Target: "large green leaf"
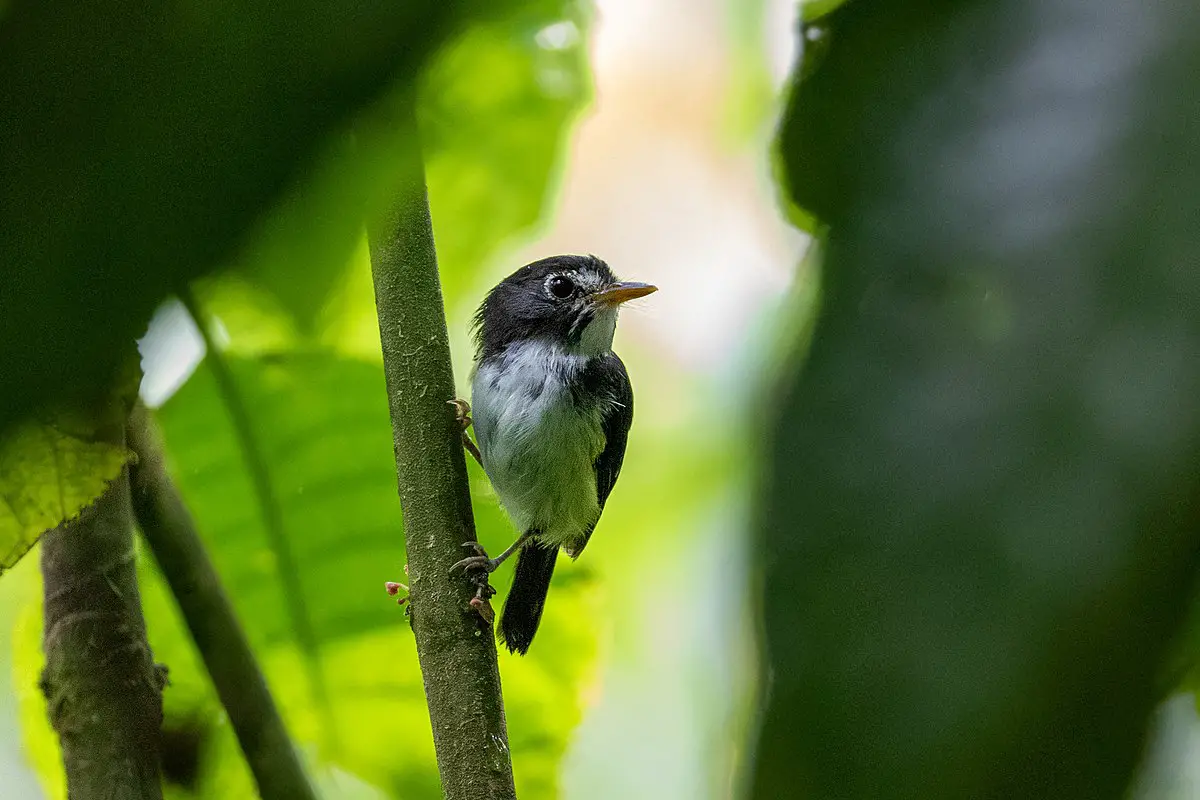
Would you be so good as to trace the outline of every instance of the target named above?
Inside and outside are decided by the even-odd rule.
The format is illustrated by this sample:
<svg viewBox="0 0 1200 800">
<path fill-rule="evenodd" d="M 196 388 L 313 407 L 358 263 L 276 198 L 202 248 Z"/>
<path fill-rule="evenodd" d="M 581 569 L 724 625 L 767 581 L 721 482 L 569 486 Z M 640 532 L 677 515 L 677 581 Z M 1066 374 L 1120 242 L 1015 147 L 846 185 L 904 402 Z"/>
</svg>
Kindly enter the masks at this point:
<svg viewBox="0 0 1200 800">
<path fill-rule="evenodd" d="M 238 0 L 211 5 L 178 0 L 164 5 L 107 1 L 87 4 L 55 1 L 9 3 L 0 19 L 0 256 L 5 269 L 5 290 L 0 293 L 0 375 L 16 390 L 0 393 L 0 427 L 36 408 L 49 397 L 88 392 L 112 379 L 121 345 L 140 334 L 155 305 L 181 280 L 193 278 L 230 260 L 268 210 L 303 177 L 334 134 L 344 132 L 357 113 L 397 86 L 410 86 L 423 64 L 464 18 L 511 8 L 546 8 L 546 3 L 366 2 L 352 7 L 307 0 L 276 9 Z"/>
<path fill-rule="evenodd" d="M 1193 208 L 1200 189 L 1199 5 L 1183 0 L 1144 5 L 1108 0 L 1041 0 L 897 3 L 852 0 L 829 16 L 829 50 L 791 101 L 779 140 L 792 198 L 830 225 L 820 317 L 805 368 L 787 377 L 771 441 L 761 520 L 767 646 L 772 670 L 755 774 L 756 798 L 1115 798 L 1123 796 L 1155 700 L 1162 655 L 1188 607 L 1200 545 L 1200 239 Z"/>
<path fill-rule="evenodd" d="M 536 223 L 551 192 L 569 126 L 591 94 L 584 44 L 587 19 L 577 0 L 547 0 L 527 4 L 470 26 L 432 59 L 420 86 L 421 136 L 445 293 L 454 302 L 498 245 Z M 392 175 L 405 163 L 404 151 L 415 144 L 394 121 L 393 106 L 408 101 L 404 92 L 396 92 L 357 120 L 352 136 L 341 137 L 323 155 L 310 176 L 285 197 L 238 260 L 240 275 L 273 297 L 258 298 L 266 306 L 277 303 L 294 317 L 297 333 L 321 335 L 344 322 L 347 284 L 366 255 L 361 246 L 364 220 L 391 202 Z M 370 299 L 370 294 L 354 284 L 355 295 Z"/>
<path fill-rule="evenodd" d="M 250 359 L 226 358 L 267 468 L 285 533 L 298 561 L 317 571 L 287 577 L 290 587 L 282 586 L 263 520 L 273 512 L 261 508 L 226 406 L 207 364 L 158 412 L 177 482 L 202 533 L 213 546 L 212 559 L 224 579 L 240 590 L 233 596 L 239 612 L 247 613 L 252 640 L 264 645 L 288 641 L 292 635 L 284 612 L 283 592 L 293 590 L 308 598 L 314 627 L 337 637 L 393 622 L 394 610 L 376 601 L 384 581 L 396 578 L 400 567 L 396 545 L 398 526 L 386 399 L 377 366 L 317 353 L 303 353 Z M 329 595 L 323 591 L 330 584 L 342 589 Z"/>
</svg>

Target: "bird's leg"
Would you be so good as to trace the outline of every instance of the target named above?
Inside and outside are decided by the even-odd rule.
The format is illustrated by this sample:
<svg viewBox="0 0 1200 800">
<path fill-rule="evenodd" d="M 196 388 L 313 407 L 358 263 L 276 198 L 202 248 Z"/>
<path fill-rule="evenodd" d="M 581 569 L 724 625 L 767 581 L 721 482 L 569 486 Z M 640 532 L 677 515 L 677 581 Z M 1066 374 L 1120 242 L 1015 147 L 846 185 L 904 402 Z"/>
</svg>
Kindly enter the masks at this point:
<svg viewBox="0 0 1200 800">
<path fill-rule="evenodd" d="M 466 400 L 455 399 L 446 402 L 455 408 L 456 418 L 462 429 L 461 436 L 464 448 L 473 456 L 479 465 L 483 466 L 482 457 L 480 451 L 467 432 L 472 423 L 469 404 Z"/>
<path fill-rule="evenodd" d="M 511 545 L 498 556 L 494 558 L 489 558 L 484 549 L 478 542 L 473 541 L 464 543 L 463 547 L 475 549 L 476 555 L 465 558 L 455 563 L 451 568 L 451 572 L 460 569 L 467 573 L 475 572 L 477 576 L 481 575 L 485 581 L 487 575 L 494 571 L 511 556 L 534 534 L 532 529 L 525 532 Z"/>
</svg>

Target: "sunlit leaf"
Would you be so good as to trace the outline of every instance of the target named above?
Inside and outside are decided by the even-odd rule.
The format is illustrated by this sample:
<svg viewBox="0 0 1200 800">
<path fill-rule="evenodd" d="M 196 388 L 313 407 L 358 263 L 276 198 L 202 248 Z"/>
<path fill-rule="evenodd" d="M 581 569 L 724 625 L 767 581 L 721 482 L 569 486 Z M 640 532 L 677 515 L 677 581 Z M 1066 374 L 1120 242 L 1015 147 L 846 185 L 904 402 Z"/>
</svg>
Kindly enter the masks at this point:
<svg viewBox="0 0 1200 800">
<path fill-rule="evenodd" d="M 850 0 L 802 0 L 801 5 L 801 17 L 804 23 L 811 23 L 816 22 L 830 15 L 839 7 Z"/>
<path fill-rule="evenodd" d="M 73 518 L 99 497 L 128 461 L 130 454 L 126 448 L 90 438 L 86 425 L 68 428 L 63 424 L 37 423 L 30 422 L 11 428 L 0 437 L 0 573 L 14 565 L 43 533 Z"/>
<path fill-rule="evenodd" d="M 40 591 L 30 593 L 15 616 L 12 638 L 12 666 L 24 749 L 29 763 L 37 775 L 48 800 L 66 800 L 66 780 L 59 740 L 51 725 L 47 705 L 37 679 L 46 664 L 42 647 L 42 617 L 40 599 L 41 580 L 39 572 L 35 581 Z"/>
<path fill-rule="evenodd" d="M 541 13 L 516 14 L 495 24 L 474 27 L 439 55 L 424 82 L 420 110 L 431 210 L 444 294 L 454 306 L 488 256 L 507 239 L 537 223 L 557 185 L 556 176 L 570 126 L 592 93 L 586 50 L 587 19 L 579 2 L 569 0 L 553 3 Z"/>
<path fill-rule="evenodd" d="M 555 186 L 555 177 L 570 126 L 591 94 L 585 47 L 587 18 L 576 0 L 548 0 L 494 16 L 471 26 L 433 59 L 420 91 L 421 136 L 445 293 L 454 302 L 490 253 L 503 242 L 535 224 Z M 407 101 L 399 94 L 389 97 L 354 122 L 356 126 L 327 149 L 313 173 L 275 208 L 255 239 L 237 260 L 240 274 L 267 292 L 293 316 L 299 334 L 316 334 L 343 322 L 346 283 L 360 260 L 364 220 L 392 201 L 390 176 L 404 163 L 404 152 L 415 144 L 395 122 L 391 107 Z M 211 310 L 224 317 L 224 306 L 218 302 Z M 370 292 L 355 295 L 370 301 Z"/>
</svg>

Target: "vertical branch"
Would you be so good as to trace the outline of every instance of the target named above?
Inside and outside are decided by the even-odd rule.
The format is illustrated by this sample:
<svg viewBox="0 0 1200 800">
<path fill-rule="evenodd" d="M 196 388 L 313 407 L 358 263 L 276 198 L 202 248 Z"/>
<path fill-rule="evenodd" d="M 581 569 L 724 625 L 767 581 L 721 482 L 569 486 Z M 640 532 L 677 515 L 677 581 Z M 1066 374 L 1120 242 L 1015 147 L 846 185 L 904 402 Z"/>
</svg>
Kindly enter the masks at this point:
<svg viewBox="0 0 1200 800">
<path fill-rule="evenodd" d="M 461 576 L 451 576 L 449 567 L 463 556 L 462 544 L 475 536 L 464 455 L 457 422 L 449 401 L 456 395 L 445 318 L 414 113 L 410 104 L 399 121 L 412 132 L 411 159 L 386 218 L 369 230 L 369 244 L 392 425 L 411 588 L 411 617 L 431 720 L 443 791 L 446 800 L 498 800 L 515 797 L 495 644 L 491 626 L 468 606 L 473 593 Z"/>
<path fill-rule="evenodd" d="M 127 431 L 129 445 L 138 458 L 130 470 L 133 508 L 140 528 L 164 575 L 226 711 L 262 797 L 271 800 L 315 800 L 315 795 L 306 777 L 266 683 L 184 502 L 165 468 L 161 439 L 147 409 L 139 403 L 134 409 Z"/>
<path fill-rule="evenodd" d="M 44 581 L 44 645 L 46 664 L 41 683 L 53 725 L 61 740 L 69 795 L 72 800 L 160 800 L 159 759 L 163 677 L 153 662 L 147 641 L 135 570 L 128 470 L 124 468 L 102 496 L 77 517 L 46 534 L 41 543 L 41 564 Z M 123 423 L 111 418 L 96 433 L 102 440 L 124 447 Z M 119 408 L 113 408 L 105 416 L 120 418 Z"/>
</svg>

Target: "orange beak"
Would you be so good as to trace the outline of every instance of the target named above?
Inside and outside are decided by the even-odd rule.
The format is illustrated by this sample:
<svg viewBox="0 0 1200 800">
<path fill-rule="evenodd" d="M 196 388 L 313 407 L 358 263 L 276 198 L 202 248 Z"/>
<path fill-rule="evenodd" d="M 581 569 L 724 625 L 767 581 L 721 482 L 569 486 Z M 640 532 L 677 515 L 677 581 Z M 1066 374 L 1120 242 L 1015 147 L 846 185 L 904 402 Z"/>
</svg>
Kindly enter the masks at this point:
<svg viewBox="0 0 1200 800">
<path fill-rule="evenodd" d="M 591 295 L 592 301 L 603 306 L 614 307 L 627 301 L 645 296 L 657 291 L 657 287 L 651 284 L 636 282 L 620 282 L 605 288 Z"/>
</svg>

